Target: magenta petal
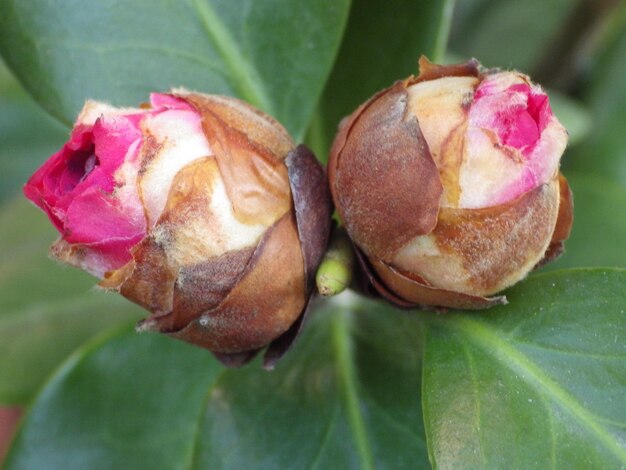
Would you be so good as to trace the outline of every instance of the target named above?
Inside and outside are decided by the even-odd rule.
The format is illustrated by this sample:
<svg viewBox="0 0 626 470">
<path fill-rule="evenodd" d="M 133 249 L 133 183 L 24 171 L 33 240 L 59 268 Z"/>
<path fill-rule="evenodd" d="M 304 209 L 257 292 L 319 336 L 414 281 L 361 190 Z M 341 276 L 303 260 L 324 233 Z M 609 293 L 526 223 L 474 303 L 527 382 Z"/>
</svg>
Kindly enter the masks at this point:
<svg viewBox="0 0 626 470">
<path fill-rule="evenodd" d="M 525 110 L 519 110 L 516 112 L 512 113 L 508 127 L 502 134 L 502 140 L 504 144 L 519 149 L 532 147 L 540 137 L 540 135 L 537 124 L 531 115 Z"/>
<path fill-rule="evenodd" d="M 547 95 L 539 92 L 534 92 L 528 84 L 524 83 L 514 84 L 503 90 L 497 88 L 493 82 L 486 80 L 476 90 L 472 107 L 475 122 L 480 126 L 492 130 L 497 135 L 500 142 L 507 146 L 521 150 L 524 155 L 530 154 L 540 138 L 542 132 L 548 124 L 552 116 Z"/>
<path fill-rule="evenodd" d="M 538 127 L 540 134 L 546 128 L 553 115 L 549 102 L 548 96 L 544 94 L 530 94 L 528 101 L 528 113 L 532 116 Z"/>
<path fill-rule="evenodd" d="M 57 152 L 50 157 L 28 180 L 23 189 L 25 196 L 44 211 L 59 231 L 63 232 L 63 218 L 67 205 L 59 201 L 65 196 L 60 186 L 71 187 L 71 181 L 65 173 L 69 161 L 76 152 L 87 151 L 93 146 L 92 139 L 91 126 L 77 125 L 72 131 L 69 141 Z M 74 184 L 70 191 L 76 189 Z"/>
<path fill-rule="evenodd" d="M 96 121 L 93 128 L 93 132 L 95 148 L 95 152 L 100 162 L 101 171 L 108 175 L 112 176 L 119 167 L 124 163 L 126 155 L 129 149 L 134 142 L 141 139 L 142 135 L 139 118 L 144 114 L 138 116 L 134 115 L 128 116 L 103 116 Z"/>
<path fill-rule="evenodd" d="M 186 110 L 195 111 L 195 109 L 185 101 L 179 98 L 170 95 L 157 93 L 153 93 L 150 95 L 150 99 L 152 107 L 156 109 L 163 108 Z"/>
<path fill-rule="evenodd" d="M 66 214 L 64 239 L 70 243 L 91 245 L 93 249 L 97 250 L 100 244 L 102 249 L 107 249 L 116 259 L 128 261 L 131 259 L 130 250 L 135 244 L 145 236 L 146 230 L 145 218 L 141 217 L 130 217 L 128 208 L 123 206 L 119 200 L 101 191 L 97 187 L 92 187 L 73 200 Z"/>
</svg>

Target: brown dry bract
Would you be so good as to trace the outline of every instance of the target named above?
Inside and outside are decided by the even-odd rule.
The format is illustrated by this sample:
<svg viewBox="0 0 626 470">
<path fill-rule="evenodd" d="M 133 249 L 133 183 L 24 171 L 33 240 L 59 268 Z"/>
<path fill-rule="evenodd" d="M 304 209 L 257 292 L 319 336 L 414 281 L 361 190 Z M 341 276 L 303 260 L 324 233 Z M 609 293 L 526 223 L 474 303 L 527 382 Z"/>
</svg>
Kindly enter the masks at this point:
<svg viewBox="0 0 626 470">
<path fill-rule="evenodd" d="M 386 287 L 413 307 L 468 309 L 472 310 L 483 309 L 506 303 L 506 299 L 502 296 L 489 298 L 440 289 L 429 285 L 424 279 L 417 275 L 412 273 L 401 272 L 380 261 L 371 261 L 377 274 Z"/>
<path fill-rule="evenodd" d="M 228 194 L 237 217 L 242 223 L 270 225 L 289 210 L 291 202 L 287 171 L 283 161 L 288 152 L 294 147 L 293 141 L 280 125 L 271 118 L 239 100 L 198 94 L 179 95 L 190 104 L 202 115 L 203 129 L 214 153 Z"/>
<path fill-rule="evenodd" d="M 557 258 L 564 252 L 564 243 L 569 237 L 573 223 L 573 195 L 565 177 L 559 172 L 559 188 L 560 198 L 558 216 L 555 229 L 549 246 L 542 260 L 537 264 L 536 269 Z"/>
<path fill-rule="evenodd" d="M 379 261 L 373 263 L 378 265 L 376 270 L 359 250 L 355 249 L 361 270 L 357 274 L 357 278 L 364 273 L 367 283 L 356 286 L 364 295 L 378 295 L 400 308 L 444 311 L 448 308 L 460 308 L 476 310 L 506 303 L 506 298 L 502 296 L 489 298 L 485 297 L 473 296 L 432 287 L 423 279 L 416 275 L 407 276 Z M 389 286 L 384 283 L 390 281 Z"/>
<path fill-rule="evenodd" d="M 509 285 L 501 286 L 505 280 L 521 271 L 531 269 L 528 263 L 541 258 L 546 248 L 546 240 L 549 240 L 556 224 L 558 209 L 558 182 L 554 181 L 538 187 L 517 199 L 495 207 L 474 210 L 442 208 L 437 226 L 432 233 L 440 250 L 456 256 L 461 262 L 474 292 L 483 293 L 495 292 Z"/>
<path fill-rule="evenodd" d="M 459 64 L 443 65 L 435 64 L 429 61 L 423 54 L 418 61 L 420 73 L 417 78 L 409 78 L 410 83 L 433 80 L 445 77 L 460 76 L 458 77 L 469 76 L 479 77 L 480 75 L 479 68 L 480 64 L 475 58 L 467 62 Z"/>
<path fill-rule="evenodd" d="M 215 308 L 204 313 L 201 317 L 194 320 L 181 330 L 168 332 L 173 336 L 220 353 L 230 353 L 255 349 L 266 345 L 289 328 L 303 310 L 306 298 L 304 290 L 304 265 L 294 216 L 290 213 L 285 215 L 273 226 L 268 229 L 252 257 L 239 281 L 221 303 Z"/>
<path fill-rule="evenodd" d="M 436 224 L 440 198 L 443 190 L 438 171 L 422 135 L 416 117 L 407 115 L 407 93 L 404 85 L 400 82 L 374 97 L 355 112 L 343 126 L 331 150 L 329 165 L 329 180 L 338 211 L 353 241 L 370 256 L 390 261 L 396 251 L 408 241 L 418 235 L 429 233 Z"/>
<path fill-rule="evenodd" d="M 329 242 L 331 227 L 332 204 L 324 169 L 320 165 L 311 151 L 305 145 L 299 145 L 289 153 L 285 161 L 288 171 L 299 235 L 303 253 L 305 270 L 307 281 L 307 292 L 312 292 L 316 268 L 320 263 Z"/>
</svg>

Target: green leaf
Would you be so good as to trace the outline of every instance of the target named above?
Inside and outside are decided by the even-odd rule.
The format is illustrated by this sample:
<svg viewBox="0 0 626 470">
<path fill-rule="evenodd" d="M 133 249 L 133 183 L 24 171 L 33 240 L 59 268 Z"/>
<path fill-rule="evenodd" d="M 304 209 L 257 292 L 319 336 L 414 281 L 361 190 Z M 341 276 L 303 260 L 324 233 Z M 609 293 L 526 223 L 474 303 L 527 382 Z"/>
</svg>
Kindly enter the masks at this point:
<svg viewBox="0 0 626 470">
<path fill-rule="evenodd" d="M 567 169 L 598 175 L 626 187 L 626 133 L 624 127 L 626 120 L 626 87 L 624 87 L 624 64 L 626 60 L 626 32 L 623 32 L 609 49 L 602 55 L 593 71 L 587 100 L 592 114 L 593 124 L 591 135 L 584 143 L 576 148 L 566 163 Z"/>
<path fill-rule="evenodd" d="M 302 137 L 326 80 L 339 45 L 349 6 L 349 0 L 317 0 L 294 2 L 290 0 L 243 1 L 195 0 L 165 1 L 139 0 L 128 2 L 105 0 L 89 3 L 73 0 L 7 0 L 0 3 L 0 52 L 28 90 L 51 114 L 70 124 L 86 98 L 105 100 L 117 105 L 134 105 L 147 100 L 149 91 L 162 91 L 181 86 L 208 93 L 234 95 L 260 107 L 283 123 L 298 140 Z"/>
<path fill-rule="evenodd" d="M 15 195 L 30 175 L 45 159 L 59 148 L 67 138 L 67 129 L 42 111 L 26 94 L 0 61 L 0 203 Z"/>
<path fill-rule="evenodd" d="M 424 358 L 423 406 L 431 460 L 436 468 L 619 468 L 626 466 L 626 448 L 624 437 L 626 426 L 626 403 L 623 398 L 626 382 L 626 270 L 591 270 L 565 271 L 534 276 L 506 293 L 511 304 L 478 314 L 457 313 L 431 317 L 428 322 Z"/>
<path fill-rule="evenodd" d="M 626 188 L 604 178 L 576 173 L 568 172 L 567 177 L 574 196 L 574 222 L 570 238 L 565 244 L 565 253 L 556 261 L 546 265 L 542 270 L 553 270 L 557 268 L 595 266 L 605 266 L 626 267 L 626 251 L 623 246 L 626 239 L 626 219 L 620 212 L 620 208 L 626 207 Z"/>
<path fill-rule="evenodd" d="M 328 151 L 340 120 L 351 113 L 363 102 L 376 92 L 407 76 L 417 73 L 417 62 L 421 54 L 425 54 L 433 60 L 440 60 L 445 47 L 454 4 L 454 0 L 437 1 L 433 0 L 420 1 L 418 5 L 412 0 L 390 2 L 385 0 L 371 0 L 354 2 L 339 55 L 309 130 L 308 143 L 321 160 L 326 160 Z"/>
<path fill-rule="evenodd" d="M 530 74 L 533 67 L 546 51 L 546 47 L 556 36 L 577 2 L 569 0 L 528 0 L 521 2 L 514 0 L 472 0 L 459 3 L 459 8 L 453 25 L 450 46 L 453 51 L 464 56 L 475 57 L 488 67 L 515 68 Z"/>
<path fill-rule="evenodd" d="M 136 334 L 123 329 L 89 344 L 71 357 L 42 391 L 26 419 L 8 458 L 6 469 L 36 468 L 57 469 L 76 468 L 104 469 L 245 468 L 428 468 L 420 402 L 421 328 L 417 317 L 382 309 L 371 302 L 351 312 L 355 299 L 346 293 L 313 314 L 302 338 L 271 374 L 262 370 L 258 361 L 240 370 L 225 370 L 206 351 L 154 334 Z"/>
<path fill-rule="evenodd" d="M 46 257 L 47 247 L 56 237 L 56 233 L 42 213 L 21 198 L 0 207 L 0 315 L 0 404 L 26 404 L 31 400 L 43 381 L 71 351 L 98 332 L 119 322 L 138 318 L 139 310 L 120 297 L 91 290 L 95 280 L 84 273 L 70 268 L 63 268 Z"/>
</svg>

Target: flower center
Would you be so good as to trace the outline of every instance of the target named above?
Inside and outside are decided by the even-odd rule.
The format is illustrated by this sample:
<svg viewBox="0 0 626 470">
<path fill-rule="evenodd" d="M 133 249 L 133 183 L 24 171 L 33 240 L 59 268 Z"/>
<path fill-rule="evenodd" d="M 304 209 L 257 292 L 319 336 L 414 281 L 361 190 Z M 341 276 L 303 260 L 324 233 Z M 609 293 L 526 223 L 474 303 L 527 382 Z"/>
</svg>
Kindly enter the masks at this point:
<svg viewBox="0 0 626 470">
<path fill-rule="evenodd" d="M 63 192 L 71 192 L 78 184 L 85 180 L 94 169 L 101 164 L 96 154 L 94 146 L 92 146 L 84 151 L 80 151 L 73 153 L 68 162 L 62 178 Z"/>
</svg>

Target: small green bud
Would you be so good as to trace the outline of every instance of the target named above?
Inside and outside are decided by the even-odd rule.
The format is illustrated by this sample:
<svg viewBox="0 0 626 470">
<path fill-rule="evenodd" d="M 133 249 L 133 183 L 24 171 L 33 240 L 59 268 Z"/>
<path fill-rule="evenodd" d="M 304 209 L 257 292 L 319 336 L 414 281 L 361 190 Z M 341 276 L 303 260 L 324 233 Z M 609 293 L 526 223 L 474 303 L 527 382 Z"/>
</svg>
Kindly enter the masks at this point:
<svg viewBox="0 0 626 470">
<path fill-rule="evenodd" d="M 329 297 L 337 295 L 344 291 L 351 284 L 354 261 L 354 255 L 352 247 L 348 237 L 343 228 L 338 228 L 333 234 L 329 248 L 325 254 L 316 274 L 316 282 L 319 293 L 323 296 Z"/>
</svg>

